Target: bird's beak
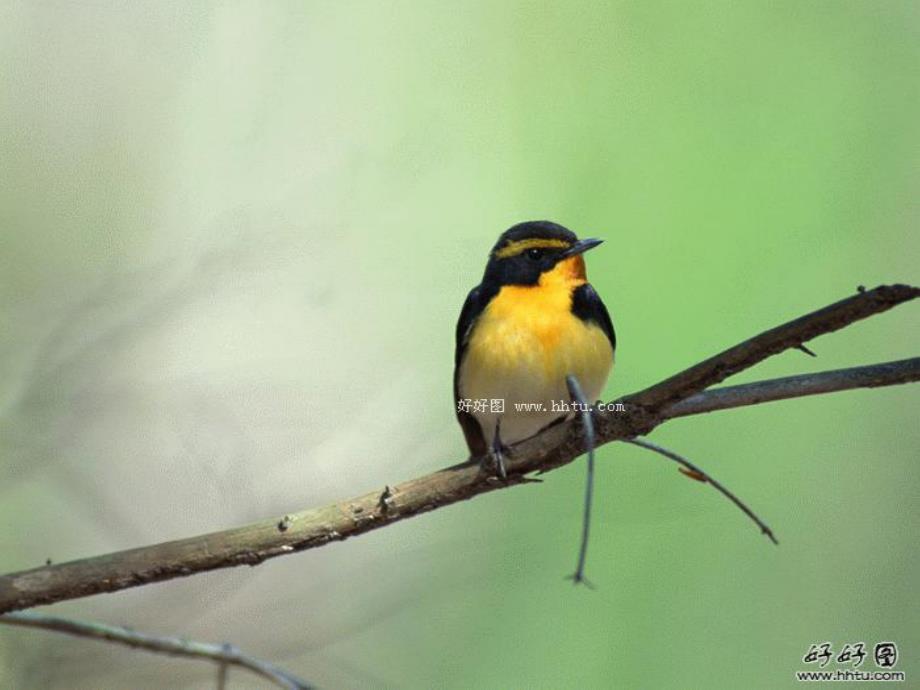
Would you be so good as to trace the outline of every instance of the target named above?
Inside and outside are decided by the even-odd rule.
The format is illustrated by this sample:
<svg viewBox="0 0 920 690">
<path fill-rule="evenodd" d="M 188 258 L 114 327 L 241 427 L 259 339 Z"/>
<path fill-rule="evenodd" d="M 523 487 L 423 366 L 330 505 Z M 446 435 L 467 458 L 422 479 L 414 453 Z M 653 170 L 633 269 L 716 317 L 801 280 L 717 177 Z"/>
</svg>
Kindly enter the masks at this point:
<svg viewBox="0 0 920 690">
<path fill-rule="evenodd" d="M 601 244 L 604 240 L 593 238 L 577 240 L 575 243 L 561 253 L 564 259 L 581 254 Z"/>
</svg>

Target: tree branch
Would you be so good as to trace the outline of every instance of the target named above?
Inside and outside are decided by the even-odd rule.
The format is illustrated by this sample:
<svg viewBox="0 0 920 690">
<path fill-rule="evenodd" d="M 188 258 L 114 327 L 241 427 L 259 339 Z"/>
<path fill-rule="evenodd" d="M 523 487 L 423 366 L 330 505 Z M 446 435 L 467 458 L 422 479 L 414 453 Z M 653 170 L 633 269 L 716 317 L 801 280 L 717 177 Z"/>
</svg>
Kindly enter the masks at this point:
<svg viewBox="0 0 920 690">
<path fill-rule="evenodd" d="M 513 446 L 508 463 L 509 476 L 504 482 L 482 472 L 478 462 L 468 462 L 334 504 L 225 531 L 0 576 L 0 613 L 105 592 L 115 591 L 210 570 L 240 565 L 254 565 L 273 557 L 317 547 L 500 488 L 526 482 L 528 473 L 549 470 L 571 462 L 585 451 L 581 422 L 576 418 Z M 813 374 L 701 392 L 708 387 L 779 352 L 920 296 L 920 288 L 893 284 L 866 291 L 762 333 L 642 391 L 619 399 L 623 411 L 605 410 L 595 416 L 597 446 L 646 434 L 667 419 L 768 401 L 860 387 L 884 386 L 920 380 L 920 358 L 864 367 Z"/>
<path fill-rule="evenodd" d="M 233 646 L 204 643 L 179 638 L 154 636 L 118 626 L 112 626 L 97 622 L 81 621 L 29 612 L 15 612 L 0 616 L 0 624 L 42 629 L 87 638 L 110 642 L 130 647 L 163 654 L 209 660 L 218 663 L 225 679 L 225 669 L 229 666 L 237 666 L 259 675 L 287 690 L 310 690 L 313 686 L 270 664 L 245 654 Z"/>
<path fill-rule="evenodd" d="M 878 364 L 782 378 L 742 385 L 721 387 L 696 394 L 674 405 L 667 410 L 666 417 L 673 418 L 787 399 L 854 389 L 896 385 L 920 380 L 920 357 Z"/>
</svg>

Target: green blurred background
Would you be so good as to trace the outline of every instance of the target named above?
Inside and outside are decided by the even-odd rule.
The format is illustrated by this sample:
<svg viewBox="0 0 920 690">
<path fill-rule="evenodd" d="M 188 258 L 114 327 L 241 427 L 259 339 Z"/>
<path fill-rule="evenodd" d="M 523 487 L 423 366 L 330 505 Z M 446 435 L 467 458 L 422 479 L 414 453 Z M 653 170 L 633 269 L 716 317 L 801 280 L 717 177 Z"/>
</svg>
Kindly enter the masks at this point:
<svg viewBox="0 0 920 690">
<path fill-rule="evenodd" d="M 0 568 L 9 571 L 225 528 L 360 493 L 456 462 L 465 450 L 451 401 L 452 327 L 498 233 L 518 220 L 547 218 L 608 241 L 589 257 L 589 275 L 612 312 L 620 343 L 607 398 L 635 390 L 768 327 L 880 282 L 918 281 L 920 172 L 920 9 L 913 2 L 330 3 L 36 3 L 6 1 L 0 5 Z M 690 456 L 739 493 L 772 525 L 782 543 L 774 548 L 730 504 L 652 455 L 618 444 L 599 451 L 596 523 L 587 569 L 598 590 L 577 589 L 562 580 L 575 563 L 584 470 L 580 461 L 548 476 L 544 484 L 499 492 L 308 554 L 49 607 L 50 611 L 209 641 L 230 641 L 328 688 L 791 688 L 810 643 L 895 640 L 910 686 L 920 678 L 918 388 L 900 387 L 791 401 L 674 421 L 652 438 Z M 163 658 L 41 632 L 0 628 L 0 688 L 213 688 L 214 672 L 207 664 Z M 791 351 L 739 377 L 740 381 L 917 356 L 918 305 L 908 305 L 812 343 L 817 360 Z M 266 687 L 235 672 L 230 687 Z"/>
</svg>

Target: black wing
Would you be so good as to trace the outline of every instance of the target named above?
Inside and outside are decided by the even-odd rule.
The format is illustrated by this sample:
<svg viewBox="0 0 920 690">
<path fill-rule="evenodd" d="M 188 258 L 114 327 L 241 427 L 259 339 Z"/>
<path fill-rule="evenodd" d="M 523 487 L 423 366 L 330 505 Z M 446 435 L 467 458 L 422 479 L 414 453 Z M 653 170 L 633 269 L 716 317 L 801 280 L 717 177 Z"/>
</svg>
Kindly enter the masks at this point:
<svg viewBox="0 0 920 690">
<path fill-rule="evenodd" d="M 609 314 L 604 304 L 598 294 L 590 284 L 586 283 L 576 288 L 573 294 L 572 307 L 572 313 L 583 320 L 596 323 L 605 333 L 614 351 L 616 347 L 616 339 L 613 325 Z"/>
<path fill-rule="evenodd" d="M 458 420 L 462 428 L 467 444 L 472 456 L 481 456 L 487 452 L 487 445 L 480 425 L 473 415 L 460 409 L 459 377 L 460 365 L 466 350 L 469 334 L 476 319 L 481 314 L 487 300 L 481 299 L 482 289 L 477 285 L 468 295 L 461 311 L 456 328 L 455 366 L 454 371 L 454 397 Z"/>
</svg>

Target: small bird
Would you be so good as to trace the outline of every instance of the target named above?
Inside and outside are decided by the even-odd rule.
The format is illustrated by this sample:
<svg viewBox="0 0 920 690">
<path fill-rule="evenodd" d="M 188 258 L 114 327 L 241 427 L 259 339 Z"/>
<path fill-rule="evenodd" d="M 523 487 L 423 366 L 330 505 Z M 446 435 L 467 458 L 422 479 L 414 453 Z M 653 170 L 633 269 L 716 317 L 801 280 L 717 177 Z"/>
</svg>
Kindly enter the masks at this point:
<svg viewBox="0 0 920 690">
<path fill-rule="evenodd" d="M 502 233 L 490 254 L 481 283 L 470 291 L 457 322 L 454 379 L 454 391 L 457 413 L 471 456 L 493 464 L 504 478 L 507 446 L 535 435 L 549 426 L 572 416 L 567 376 L 573 375 L 580 384 L 588 403 L 598 399 L 612 368 L 616 341 L 613 325 L 607 309 L 587 279 L 583 253 L 603 242 L 598 239 L 579 239 L 570 230 L 549 221 L 533 221 L 517 224 Z"/>
</svg>

